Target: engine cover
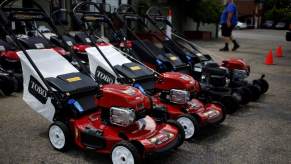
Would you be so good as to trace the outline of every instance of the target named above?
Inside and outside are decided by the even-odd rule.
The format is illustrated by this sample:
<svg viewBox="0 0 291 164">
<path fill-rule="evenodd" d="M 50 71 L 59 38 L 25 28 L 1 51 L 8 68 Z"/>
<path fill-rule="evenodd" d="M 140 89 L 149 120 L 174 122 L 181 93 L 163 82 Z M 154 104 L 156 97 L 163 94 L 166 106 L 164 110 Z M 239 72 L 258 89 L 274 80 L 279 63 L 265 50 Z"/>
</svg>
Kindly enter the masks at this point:
<svg viewBox="0 0 291 164">
<path fill-rule="evenodd" d="M 250 67 L 243 59 L 237 58 L 230 58 L 232 59 L 225 60 L 222 62 L 222 66 L 227 68 L 231 71 L 235 69 L 240 70 L 244 70 L 248 72 L 250 72 Z"/>
<path fill-rule="evenodd" d="M 113 84 L 109 84 L 101 87 L 102 95 L 102 97 L 96 99 L 96 102 L 98 106 L 109 109 L 109 108 L 113 107 L 117 107 L 130 108 L 134 109 L 137 111 L 145 109 L 150 109 L 151 106 L 150 101 L 148 97 L 142 94 L 142 92 L 135 88 L 130 86 L 124 85 Z"/>
<path fill-rule="evenodd" d="M 156 88 L 159 90 L 169 90 L 173 89 L 186 90 L 190 92 L 198 92 L 200 91 L 200 87 L 199 83 L 190 76 L 188 75 L 177 72 L 164 72 L 166 73 L 162 73 L 160 79 L 156 82 L 155 87 Z"/>
</svg>

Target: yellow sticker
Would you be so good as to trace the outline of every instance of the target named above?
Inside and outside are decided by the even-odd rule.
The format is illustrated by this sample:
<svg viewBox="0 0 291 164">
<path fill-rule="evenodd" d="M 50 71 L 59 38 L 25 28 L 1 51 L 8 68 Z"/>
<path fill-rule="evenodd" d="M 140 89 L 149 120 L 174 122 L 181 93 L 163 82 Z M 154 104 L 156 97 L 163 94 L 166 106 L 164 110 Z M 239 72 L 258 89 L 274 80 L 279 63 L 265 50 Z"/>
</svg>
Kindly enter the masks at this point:
<svg viewBox="0 0 291 164">
<path fill-rule="evenodd" d="M 173 61 L 177 60 L 177 57 L 176 56 L 172 56 L 169 58 Z"/>
<path fill-rule="evenodd" d="M 84 19 L 89 21 L 93 21 L 97 20 L 97 18 L 93 16 L 85 16 Z"/>
<path fill-rule="evenodd" d="M 141 70 L 142 69 L 138 66 L 134 66 L 129 68 L 133 71 Z"/>
<path fill-rule="evenodd" d="M 33 16 L 31 15 L 20 14 L 16 14 L 13 16 L 17 19 L 33 19 Z"/>
<path fill-rule="evenodd" d="M 65 79 L 69 82 L 72 83 L 73 82 L 80 81 L 82 79 L 79 77 L 72 77 L 74 78 Z"/>
</svg>

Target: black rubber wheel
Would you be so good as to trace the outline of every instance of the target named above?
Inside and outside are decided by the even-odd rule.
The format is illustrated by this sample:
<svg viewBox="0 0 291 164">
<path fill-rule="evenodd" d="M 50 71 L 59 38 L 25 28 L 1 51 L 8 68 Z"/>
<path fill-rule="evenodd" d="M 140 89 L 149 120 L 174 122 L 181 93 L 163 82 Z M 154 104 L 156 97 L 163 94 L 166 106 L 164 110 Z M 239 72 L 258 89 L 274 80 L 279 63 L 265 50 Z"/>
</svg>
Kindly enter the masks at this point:
<svg viewBox="0 0 291 164">
<path fill-rule="evenodd" d="M 263 94 L 267 92 L 269 88 L 269 83 L 264 79 L 260 79 L 262 86 L 261 84 L 262 90 L 262 92 Z"/>
<path fill-rule="evenodd" d="M 133 160 L 134 162 L 134 164 L 141 164 L 142 162 L 142 156 L 139 151 L 138 148 L 131 143 L 127 141 L 123 140 L 116 144 L 113 148 L 111 154 L 112 163 L 115 164 L 119 164 L 123 162 L 128 162 L 126 161 Z M 130 155 L 127 154 L 130 153 Z"/>
<path fill-rule="evenodd" d="M 17 85 L 16 92 L 21 92 L 23 89 L 23 79 L 22 75 L 15 75 L 17 81 Z"/>
<path fill-rule="evenodd" d="M 243 92 L 243 102 L 242 100 L 241 104 L 244 105 L 248 104 L 251 100 L 253 95 L 252 96 L 252 91 L 247 87 L 243 87 L 241 88 Z"/>
<path fill-rule="evenodd" d="M 72 143 L 71 140 L 72 140 L 70 131 L 66 124 L 62 123 L 64 122 L 57 121 L 53 123 L 52 123 L 49 128 L 49 132 L 48 136 L 50 141 L 50 143 L 54 149 L 59 151 L 63 152 L 67 151 L 70 147 Z M 59 140 L 59 144 L 58 142 Z"/>
<path fill-rule="evenodd" d="M 235 112 L 236 112 L 239 107 L 239 101 L 233 96 L 225 96 L 221 98 L 221 101 L 220 101 L 225 108 L 225 110 L 227 114 L 231 114 Z"/>
<path fill-rule="evenodd" d="M 259 99 L 261 94 L 261 87 L 258 85 L 254 85 L 252 84 L 247 87 L 251 90 L 252 93 L 251 100 L 251 101 L 255 101 Z"/>
<path fill-rule="evenodd" d="M 267 92 L 269 88 L 269 83 L 264 79 L 257 79 L 259 80 L 254 80 L 253 83 L 255 85 L 259 85 L 261 88 L 261 94 L 263 94 Z"/>
<path fill-rule="evenodd" d="M 176 119 L 179 124 L 183 127 L 185 134 L 185 140 L 190 140 L 198 136 L 199 136 L 200 132 L 200 127 L 198 121 L 194 116 L 188 114 L 184 114 L 180 116 Z"/>
<path fill-rule="evenodd" d="M 177 129 L 178 127 L 179 132 L 178 141 L 177 145 L 174 147 L 175 149 L 179 147 L 184 143 L 185 137 L 185 133 L 184 129 L 177 121 L 173 120 L 168 120 L 167 123 L 171 125 L 176 127 Z"/>
<path fill-rule="evenodd" d="M 14 91 L 14 87 L 12 87 L 8 85 L 9 86 L 5 86 L 2 88 L 2 92 L 5 94 L 3 95 L 10 96 Z"/>
<path fill-rule="evenodd" d="M 4 95 L 9 96 L 15 91 L 15 85 L 14 80 L 11 76 L 11 79 L 10 77 L 6 77 L 2 80 L 5 80 L 4 85 L 1 89 L 4 94 Z"/>
<path fill-rule="evenodd" d="M 237 98 L 237 99 L 239 103 L 240 104 L 244 105 L 250 102 L 251 91 L 247 88 L 245 87 L 241 87 L 234 89 L 232 95 Z"/>
</svg>

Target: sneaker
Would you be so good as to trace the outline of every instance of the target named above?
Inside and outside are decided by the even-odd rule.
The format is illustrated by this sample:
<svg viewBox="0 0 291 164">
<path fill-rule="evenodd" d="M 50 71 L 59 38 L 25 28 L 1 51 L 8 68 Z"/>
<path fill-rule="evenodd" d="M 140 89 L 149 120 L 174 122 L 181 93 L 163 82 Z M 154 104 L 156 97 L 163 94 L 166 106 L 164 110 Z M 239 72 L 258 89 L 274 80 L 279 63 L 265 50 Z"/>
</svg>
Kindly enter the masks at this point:
<svg viewBox="0 0 291 164">
<path fill-rule="evenodd" d="M 240 49 L 240 45 L 236 44 L 235 44 L 232 50 L 232 51 L 236 51 L 239 47 Z"/>
<path fill-rule="evenodd" d="M 220 51 L 229 51 L 229 48 L 225 47 L 219 50 Z"/>
</svg>

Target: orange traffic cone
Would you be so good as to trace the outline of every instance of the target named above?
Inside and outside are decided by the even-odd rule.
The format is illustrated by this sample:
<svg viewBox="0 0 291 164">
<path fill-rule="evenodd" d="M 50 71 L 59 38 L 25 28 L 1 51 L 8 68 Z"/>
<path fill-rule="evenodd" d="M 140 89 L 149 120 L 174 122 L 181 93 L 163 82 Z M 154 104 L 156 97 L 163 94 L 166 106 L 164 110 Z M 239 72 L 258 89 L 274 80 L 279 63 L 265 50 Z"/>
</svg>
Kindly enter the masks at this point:
<svg viewBox="0 0 291 164">
<path fill-rule="evenodd" d="M 268 65 L 272 65 L 273 63 L 273 59 L 272 48 L 267 55 L 265 59 L 265 64 Z"/>
<path fill-rule="evenodd" d="M 276 56 L 279 57 L 283 57 L 283 51 L 282 46 L 278 46 L 276 50 Z"/>
</svg>

